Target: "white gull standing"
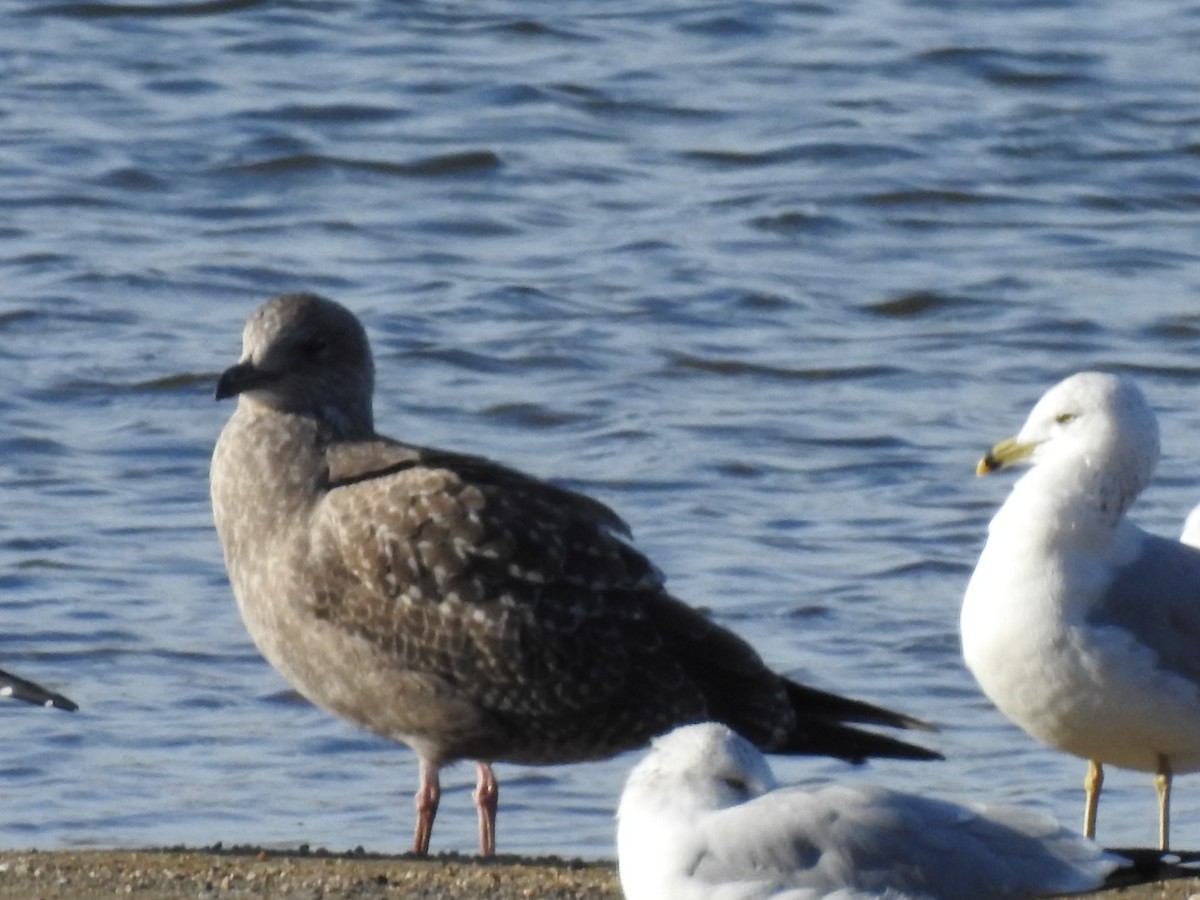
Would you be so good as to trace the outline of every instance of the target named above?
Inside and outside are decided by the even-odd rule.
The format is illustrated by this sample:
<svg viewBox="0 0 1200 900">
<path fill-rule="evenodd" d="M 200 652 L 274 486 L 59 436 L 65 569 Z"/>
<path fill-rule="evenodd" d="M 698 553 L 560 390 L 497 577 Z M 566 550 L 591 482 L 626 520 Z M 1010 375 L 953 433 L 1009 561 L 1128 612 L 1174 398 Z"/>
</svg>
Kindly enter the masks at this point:
<svg viewBox="0 0 1200 900">
<path fill-rule="evenodd" d="M 988 538 L 965 594 L 961 622 L 964 658 L 984 692 L 1004 715 L 1043 743 L 1086 759 L 1084 834 L 1093 837 L 1104 764 L 1154 773 L 1159 799 L 1159 847 L 1168 849 L 1171 776 L 1200 769 L 1200 550 L 1178 541 L 1147 533 L 1126 519 L 1126 511 L 1150 480 L 1160 450 L 1156 418 L 1141 391 L 1130 379 L 1094 372 L 1072 375 L 1048 391 L 1036 404 L 1019 434 L 994 446 L 978 464 L 979 475 L 1020 463 L 1033 467 L 1019 479 L 989 527 Z"/>
<path fill-rule="evenodd" d="M 908 898 L 924 900 L 986 900 L 1095 889 L 1123 861 L 1064 828 L 1043 814 L 1014 807 L 967 806 L 870 785 L 838 784 L 818 788 L 778 787 L 767 762 L 753 746 L 724 725 L 705 723 L 681 727 L 653 741 L 651 751 L 632 770 L 619 803 L 617 836 L 620 879 L 626 900 L 814 900 L 818 898 Z"/>
<path fill-rule="evenodd" d="M 217 399 L 238 396 L 238 406 L 217 441 L 210 472 L 214 515 L 233 589 L 247 629 L 265 658 L 309 700 L 361 727 L 414 748 L 421 764 L 413 852 L 426 853 L 440 794 L 438 770 L 460 758 L 476 761 L 481 854 L 493 853 L 497 786 L 491 762 L 550 764 L 598 759 L 633 748 L 674 725 L 711 718 L 728 721 L 762 747 L 780 752 L 829 754 L 858 762 L 875 755 L 930 760 L 936 753 L 844 724 L 848 722 L 919 728 L 911 718 L 801 685 L 769 670 L 749 645 L 666 592 L 660 572 L 628 542 L 628 528 L 614 512 L 591 499 L 481 458 L 400 443 L 375 433 L 372 411 L 374 370 L 365 330 L 351 311 L 313 294 L 291 294 L 271 300 L 252 315 L 244 331 L 242 360 L 219 376 Z"/>
</svg>

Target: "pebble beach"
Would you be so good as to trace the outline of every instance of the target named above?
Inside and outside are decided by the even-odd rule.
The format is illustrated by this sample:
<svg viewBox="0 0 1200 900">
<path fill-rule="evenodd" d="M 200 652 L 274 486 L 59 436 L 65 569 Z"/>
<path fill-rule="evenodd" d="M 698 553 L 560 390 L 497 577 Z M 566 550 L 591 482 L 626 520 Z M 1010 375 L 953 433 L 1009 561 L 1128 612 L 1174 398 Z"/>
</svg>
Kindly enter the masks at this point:
<svg viewBox="0 0 1200 900">
<path fill-rule="evenodd" d="M 23 852 L 0 853 L 0 898 L 7 900 L 81 900 L 130 896 L 151 900 L 179 900 L 203 897 L 311 900 L 318 898 L 398 898 L 543 898 L 592 900 L 621 897 L 613 864 L 500 856 L 490 863 L 453 855 L 420 860 L 409 857 L 381 856 L 355 852 L 339 854 L 301 850 L 286 852 L 241 848 L 172 849 Z"/>
<path fill-rule="evenodd" d="M 417 900 L 521 900 L 532 898 L 551 900 L 617 900 L 621 895 L 614 863 L 539 857 L 502 856 L 487 862 L 460 855 L 444 855 L 423 859 L 352 852 L 341 854 L 305 849 L 287 851 L 218 847 L 205 848 L 60 851 L 9 851 L 0 853 L 0 900 L 97 900 L 131 895 L 146 900 L 194 900 L 198 898 L 269 898 L 273 900 L 379 900 L 402 897 Z M 1186 900 L 1200 895 L 1200 878 L 1182 878 L 1123 887 L 1081 896 L 1141 900 Z"/>
</svg>

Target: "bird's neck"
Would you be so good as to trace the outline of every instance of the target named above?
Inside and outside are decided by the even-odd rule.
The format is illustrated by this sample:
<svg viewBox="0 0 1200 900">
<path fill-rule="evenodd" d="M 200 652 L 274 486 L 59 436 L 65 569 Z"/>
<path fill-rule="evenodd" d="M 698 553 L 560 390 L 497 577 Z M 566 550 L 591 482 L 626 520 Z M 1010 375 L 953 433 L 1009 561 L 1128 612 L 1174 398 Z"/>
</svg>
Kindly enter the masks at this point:
<svg viewBox="0 0 1200 900">
<path fill-rule="evenodd" d="M 1085 462 L 1065 464 L 1039 464 L 1017 481 L 1009 497 L 994 519 L 990 530 L 1024 531 L 1034 540 L 1038 535 L 1051 537 L 1057 542 L 1085 541 L 1093 545 L 1116 529 L 1141 486 Z"/>
<path fill-rule="evenodd" d="M 708 810 L 692 809 L 681 803 L 683 792 L 663 799 L 656 791 L 643 791 L 636 786 L 626 788 L 618 815 L 617 844 L 622 885 L 629 900 L 657 900 L 664 897 L 678 896 L 679 884 L 687 879 L 702 847 L 698 842 L 698 820 Z"/>
<path fill-rule="evenodd" d="M 241 404 L 223 429 L 214 454 L 214 471 L 219 458 L 228 456 L 232 462 L 221 466 L 224 477 L 214 484 L 214 499 L 220 527 L 222 510 L 226 504 L 243 505 L 245 496 L 255 498 L 253 511 L 257 526 L 274 531 L 302 518 L 305 505 L 311 504 L 328 477 L 324 451 L 331 439 L 326 428 L 313 418 L 275 412 L 254 404 Z"/>
<path fill-rule="evenodd" d="M 328 443 L 335 440 L 342 441 L 367 440 L 375 437 L 372 407 L 370 400 L 366 398 L 365 402 L 340 406 L 331 406 L 321 407 L 315 419 L 320 422 L 324 438 Z"/>
</svg>

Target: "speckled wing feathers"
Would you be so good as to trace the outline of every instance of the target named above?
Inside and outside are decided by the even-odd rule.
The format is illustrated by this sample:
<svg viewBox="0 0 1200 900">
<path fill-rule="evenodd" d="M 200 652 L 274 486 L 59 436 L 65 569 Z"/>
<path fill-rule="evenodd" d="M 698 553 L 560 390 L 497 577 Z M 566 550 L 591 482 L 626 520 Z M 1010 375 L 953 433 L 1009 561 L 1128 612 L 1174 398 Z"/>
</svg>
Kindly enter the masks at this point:
<svg viewBox="0 0 1200 900">
<path fill-rule="evenodd" d="M 429 675 L 469 700 L 483 723 L 478 734 L 457 736 L 462 746 L 446 747 L 448 755 L 536 762 L 593 758 L 636 746 L 683 722 L 713 719 L 729 723 L 762 748 L 784 752 L 830 753 L 857 762 L 874 755 L 928 757 L 934 755 L 888 737 L 847 728 L 845 720 L 912 728 L 921 724 L 881 708 L 796 684 L 771 672 L 748 643 L 664 591 L 661 573 L 625 539 L 629 529 L 608 506 L 484 459 L 378 439 L 329 446 L 329 489 L 320 506 L 314 572 L 327 583 L 315 586 L 314 615 L 364 638 L 384 652 L 397 668 Z"/>
<path fill-rule="evenodd" d="M 494 758 L 539 758 L 539 742 L 557 759 L 593 757 L 637 745 L 681 720 L 705 716 L 704 691 L 736 689 L 696 683 L 687 658 L 695 654 L 698 670 L 744 669 L 759 682 L 774 680 L 778 714 L 789 717 L 782 689 L 746 644 L 709 624 L 703 616 L 663 594 L 659 572 L 621 537 L 624 524 L 602 504 L 479 459 L 381 442 L 330 448 L 330 489 L 321 506 L 314 547 L 327 558 L 315 561 L 313 571 L 342 583 L 318 586 L 315 615 L 367 638 L 405 669 L 435 673 L 452 686 L 462 686 L 492 723 L 490 755 Z M 763 700 L 738 693 L 743 716 Z M 504 757 L 496 757 L 496 744 L 507 745 Z"/>
</svg>

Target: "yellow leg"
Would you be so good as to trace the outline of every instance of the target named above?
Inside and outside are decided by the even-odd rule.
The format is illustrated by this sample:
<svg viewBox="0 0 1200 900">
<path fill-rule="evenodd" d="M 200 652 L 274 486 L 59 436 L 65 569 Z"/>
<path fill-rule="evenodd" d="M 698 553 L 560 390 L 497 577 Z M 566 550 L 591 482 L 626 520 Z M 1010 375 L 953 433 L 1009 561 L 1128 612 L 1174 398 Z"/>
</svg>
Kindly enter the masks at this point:
<svg viewBox="0 0 1200 900">
<path fill-rule="evenodd" d="M 1159 851 L 1167 851 L 1169 842 L 1170 798 L 1170 793 L 1173 774 L 1169 758 L 1162 754 L 1158 754 L 1158 768 L 1155 775 L 1154 780 L 1159 802 Z"/>
<path fill-rule="evenodd" d="M 1103 770 L 1100 762 L 1096 760 L 1089 760 L 1084 782 L 1085 795 L 1084 834 L 1088 839 L 1094 839 L 1098 802 L 1103 780 Z"/>
</svg>

